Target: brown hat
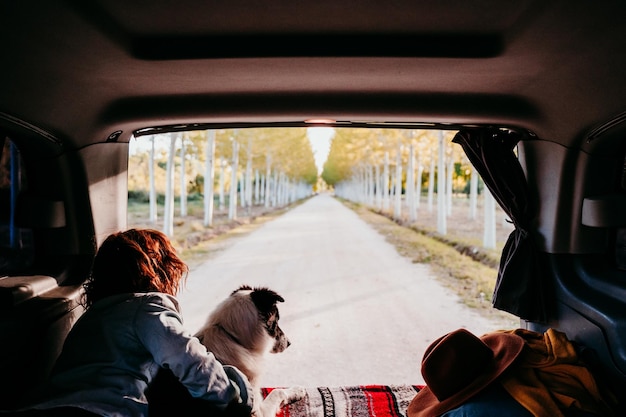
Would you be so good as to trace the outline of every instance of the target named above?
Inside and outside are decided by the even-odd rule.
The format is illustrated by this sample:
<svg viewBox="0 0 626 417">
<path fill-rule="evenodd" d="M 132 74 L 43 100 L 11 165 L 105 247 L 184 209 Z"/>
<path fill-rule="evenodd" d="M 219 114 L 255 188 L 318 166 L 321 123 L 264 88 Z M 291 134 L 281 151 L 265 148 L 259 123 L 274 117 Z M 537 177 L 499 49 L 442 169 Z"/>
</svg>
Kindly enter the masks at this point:
<svg viewBox="0 0 626 417">
<path fill-rule="evenodd" d="M 459 406 L 486 387 L 507 369 L 519 355 L 525 343 L 523 338 L 511 333 L 498 331 L 485 334 L 479 338 L 464 329 L 458 329 L 439 338 L 428 347 L 423 358 L 421 371 L 427 386 L 418 392 L 409 405 L 407 413 L 408 417 L 431 417 L 438 416 Z"/>
</svg>

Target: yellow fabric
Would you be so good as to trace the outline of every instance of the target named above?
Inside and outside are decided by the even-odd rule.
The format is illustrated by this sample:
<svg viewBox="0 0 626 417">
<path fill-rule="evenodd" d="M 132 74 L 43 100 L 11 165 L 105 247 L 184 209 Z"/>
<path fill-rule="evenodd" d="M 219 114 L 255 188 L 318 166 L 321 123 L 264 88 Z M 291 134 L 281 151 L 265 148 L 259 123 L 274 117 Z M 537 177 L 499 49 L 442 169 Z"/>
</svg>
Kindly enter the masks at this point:
<svg viewBox="0 0 626 417">
<path fill-rule="evenodd" d="M 543 334 L 523 329 L 505 330 L 525 338 L 526 344 L 515 364 L 500 377 L 500 381 L 506 390 L 522 405 L 536 417 L 563 417 L 563 411 L 572 407 L 603 416 L 613 416 L 611 409 L 605 400 L 592 374 L 579 359 L 575 349 L 564 333 L 551 329 Z"/>
</svg>

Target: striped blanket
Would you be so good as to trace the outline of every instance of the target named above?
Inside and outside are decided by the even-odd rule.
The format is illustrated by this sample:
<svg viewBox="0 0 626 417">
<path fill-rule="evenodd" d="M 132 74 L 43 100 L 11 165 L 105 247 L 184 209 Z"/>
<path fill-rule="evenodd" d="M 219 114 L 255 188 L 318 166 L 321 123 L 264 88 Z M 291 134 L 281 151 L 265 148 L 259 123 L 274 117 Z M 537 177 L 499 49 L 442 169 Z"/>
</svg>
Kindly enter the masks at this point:
<svg viewBox="0 0 626 417">
<path fill-rule="evenodd" d="M 277 417 L 405 417 L 409 403 L 420 389 L 418 385 L 400 385 L 396 386 L 380 385 L 368 385 L 364 386 L 326 387 L 306 388 L 307 397 L 283 408 Z M 262 394 L 267 395 L 272 389 L 267 387 Z"/>
</svg>

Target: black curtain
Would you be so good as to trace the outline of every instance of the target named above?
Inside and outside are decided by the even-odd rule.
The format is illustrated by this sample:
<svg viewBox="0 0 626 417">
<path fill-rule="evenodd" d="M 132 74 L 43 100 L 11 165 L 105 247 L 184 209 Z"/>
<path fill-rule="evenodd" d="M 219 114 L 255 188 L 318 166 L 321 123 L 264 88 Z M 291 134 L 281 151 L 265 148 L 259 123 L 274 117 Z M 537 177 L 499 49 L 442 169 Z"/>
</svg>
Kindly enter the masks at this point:
<svg viewBox="0 0 626 417">
<path fill-rule="evenodd" d="M 546 323 L 550 317 L 550 307 L 553 293 L 551 283 L 546 280 L 543 271 L 543 257 L 537 250 L 532 231 L 532 226 L 536 217 L 536 209 L 530 200 L 528 187 L 524 173 L 514 150 L 518 142 L 525 137 L 522 133 L 494 128 L 478 128 L 459 130 L 452 142 L 460 144 L 496 200 L 512 221 L 515 227 L 514 231 L 510 234 L 502 252 L 497 279 L 492 301 L 494 308 L 506 311 L 526 320 Z"/>
</svg>

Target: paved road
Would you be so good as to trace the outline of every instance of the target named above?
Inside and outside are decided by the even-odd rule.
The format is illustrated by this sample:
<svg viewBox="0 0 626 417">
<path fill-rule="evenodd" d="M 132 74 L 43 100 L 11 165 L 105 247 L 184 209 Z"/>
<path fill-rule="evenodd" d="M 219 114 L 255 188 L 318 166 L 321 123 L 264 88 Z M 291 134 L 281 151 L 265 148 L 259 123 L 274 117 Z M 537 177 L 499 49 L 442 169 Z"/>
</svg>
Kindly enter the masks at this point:
<svg viewBox="0 0 626 417">
<path fill-rule="evenodd" d="M 264 386 L 336 386 L 343 385 L 424 383 L 419 368 L 424 351 L 433 340 L 450 331 L 464 327 L 478 335 L 497 329 L 497 325 L 473 312 L 458 302 L 458 298 L 436 281 L 427 266 L 413 263 L 397 254 L 394 248 L 353 212 L 329 195 L 320 194 L 237 241 L 191 271 L 186 288 L 180 298 L 187 326 L 193 331 L 203 323 L 208 311 L 241 284 L 270 287 L 286 299 L 280 306 L 281 326 L 292 342 L 291 347 L 281 354 L 272 355 L 268 358 Z"/>
</svg>

